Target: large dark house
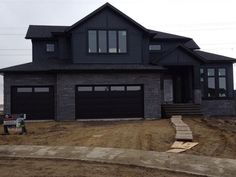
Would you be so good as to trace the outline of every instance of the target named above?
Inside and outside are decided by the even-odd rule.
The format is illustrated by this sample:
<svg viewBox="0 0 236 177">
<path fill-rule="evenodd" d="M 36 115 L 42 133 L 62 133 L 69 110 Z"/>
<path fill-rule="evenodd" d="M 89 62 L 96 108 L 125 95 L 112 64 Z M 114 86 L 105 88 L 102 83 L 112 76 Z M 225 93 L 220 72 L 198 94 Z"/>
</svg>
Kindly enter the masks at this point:
<svg viewBox="0 0 236 177">
<path fill-rule="evenodd" d="M 33 62 L 6 68 L 0 70 L 4 77 L 4 113 L 26 113 L 29 119 L 47 119 L 64 120 L 114 118 L 159 118 L 173 114 L 201 114 L 209 116 L 214 115 L 235 115 L 235 103 L 233 97 L 233 65 L 235 59 L 201 51 L 196 43 L 190 38 L 147 29 L 108 3 L 107 3 L 71 26 L 52 26 L 30 25 L 25 38 L 32 40 Z"/>
</svg>

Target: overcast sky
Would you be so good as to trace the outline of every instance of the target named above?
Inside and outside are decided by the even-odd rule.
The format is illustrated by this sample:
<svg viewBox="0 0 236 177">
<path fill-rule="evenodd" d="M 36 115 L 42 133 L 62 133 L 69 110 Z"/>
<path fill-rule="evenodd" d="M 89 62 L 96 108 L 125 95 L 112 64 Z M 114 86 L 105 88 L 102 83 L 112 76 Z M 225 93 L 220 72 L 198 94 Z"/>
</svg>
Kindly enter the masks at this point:
<svg viewBox="0 0 236 177">
<path fill-rule="evenodd" d="M 147 28 L 181 35 L 193 38 L 202 50 L 216 53 L 236 58 L 236 0 L 139 0 L 110 0 L 108 2 Z M 108 1 L 103 0 L 0 0 L 0 68 L 32 61 L 31 50 L 31 41 L 24 39 L 29 24 L 46 25 L 71 25 Z M 2 76 L 0 79 L 0 104 L 2 101 L 3 91 Z"/>
</svg>

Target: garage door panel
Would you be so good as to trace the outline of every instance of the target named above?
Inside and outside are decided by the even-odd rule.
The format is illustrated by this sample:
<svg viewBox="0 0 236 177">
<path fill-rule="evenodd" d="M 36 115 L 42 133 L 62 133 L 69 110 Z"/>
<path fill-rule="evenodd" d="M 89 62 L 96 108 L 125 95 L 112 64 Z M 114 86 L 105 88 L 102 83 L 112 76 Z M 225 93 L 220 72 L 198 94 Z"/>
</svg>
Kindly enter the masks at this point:
<svg viewBox="0 0 236 177">
<path fill-rule="evenodd" d="M 76 117 L 80 119 L 89 118 L 95 119 L 98 118 L 118 118 L 139 117 L 143 117 L 143 89 L 136 91 L 132 90 L 127 92 L 126 86 L 88 86 L 94 88 L 87 92 L 83 91 L 77 91 L 85 88 L 78 89 L 79 85 L 76 90 Z M 106 91 L 101 91 L 103 87 L 106 88 Z M 140 86 L 136 86 L 136 88 L 143 88 Z M 98 89 L 99 91 L 93 91 Z"/>
<path fill-rule="evenodd" d="M 12 99 L 11 106 L 11 110 L 12 114 L 18 114 L 23 113 L 27 114 L 27 119 L 53 119 L 54 117 L 54 100 L 53 87 L 51 86 L 38 87 L 31 86 L 27 86 L 29 87 L 12 87 L 12 96 L 11 94 Z M 19 90 L 21 91 L 25 89 L 18 89 L 20 88 L 31 88 L 32 92 L 18 92 Z"/>
</svg>

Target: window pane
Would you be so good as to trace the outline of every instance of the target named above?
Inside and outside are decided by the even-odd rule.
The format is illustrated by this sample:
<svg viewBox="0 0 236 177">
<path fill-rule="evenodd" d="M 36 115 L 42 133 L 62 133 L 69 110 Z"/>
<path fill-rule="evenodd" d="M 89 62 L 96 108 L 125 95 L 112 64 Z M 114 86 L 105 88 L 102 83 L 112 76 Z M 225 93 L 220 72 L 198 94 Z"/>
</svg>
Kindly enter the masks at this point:
<svg viewBox="0 0 236 177">
<path fill-rule="evenodd" d="M 111 91 L 125 91 L 125 86 L 111 86 Z"/>
<path fill-rule="evenodd" d="M 47 87 L 35 87 L 34 90 L 36 92 L 49 92 L 49 88 Z"/>
<path fill-rule="evenodd" d="M 215 90 L 216 92 L 215 87 L 215 78 L 213 77 L 209 77 L 208 80 L 208 97 L 214 97 L 215 95 Z"/>
<path fill-rule="evenodd" d="M 203 82 L 204 82 L 204 69 L 202 68 L 200 68 L 200 81 Z"/>
<path fill-rule="evenodd" d="M 32 87 L 20 87 L 22 88 L 17 88 L 17 92 L 32 92 Z"/>
<path fill-rule="evenodd" d="M 207 69 L 208 76 L 215 76 L 215 69 Z"/>
<path fill-rule="evenodd" d="M 94 89 L 96 91 L 109 91 L 109 87 L 107 86 L 95 86 Z"/>
<path fill-rule="evenodd" d="M 92 91 L 92 86 L 80 86 L 79 88 L 78 86 L 78 91 Z"/>
<path fill-rule="evenodd" d="M 226 95 L 226 78 L 224 77 L 220 77 L 219 80 L 219 97 L 225 97 Z"/>
<path fill-rule="evenodd" d="M 109 31 L 109 53 L 117 53 L 117 40 L 116 31 Z"/>
<path fill-rule="evenodd" d="M 55 45 L 53 44 L 46 44 L 46 51 L 49 52 L 54 52 L 55 50 Z"/>
<path fill-rule="evenodd" d="M 96 53 L 97 51 L 97 32 L 94 30 L 89 30 L 88 33 L 88 46 L 89 44 L 88 48 L 88 52 L 91 53 Z"/>
<path fill-rule="evenodd" d="M 119 42 L 119 53 L 126 53 L 127 51 L 127 32 L 125 31 L 120 31 L 118 32 Z"/>
<path fill-rule="evenodd" d="M 226 72 L 225 68 L 219 68 L 218 72 L 219 76 L 226 76 Z"/>
<path fill-rule="evenodd" d="M 151 50 L 157 51 L 161 50 L 161 45 L 149 45 L 149 50 L 150 50 L 153 51 Z"/>
<path fill-rule="evenodd" d="M 99 53 L 106 53 L 107 51 L 107 32 L 105 31 L 99 31 L 98 34 L 99 34 L 98 39 L 99 37 Z"/>
<path fill-rule="evenodd" d="M 127 91 L 140 91 L 141 90 L 141 86 L 127 86 Z"/>
</svg>

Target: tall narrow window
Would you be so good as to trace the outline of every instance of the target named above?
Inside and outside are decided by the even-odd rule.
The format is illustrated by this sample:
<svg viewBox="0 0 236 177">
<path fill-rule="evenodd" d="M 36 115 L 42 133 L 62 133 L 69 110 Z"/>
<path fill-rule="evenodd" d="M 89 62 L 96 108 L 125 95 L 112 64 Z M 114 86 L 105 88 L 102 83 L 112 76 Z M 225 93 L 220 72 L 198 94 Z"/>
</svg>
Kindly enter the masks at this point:
<svg viewBox="0 0 236 177">
<path fill-rule="evenodd" d="M 215 97 L 216 95 L 216 91 L 215 76 L 215 69 L 211 68 L 212 69 L 207 69 L 208 83 L 208 91 L 207 93 L 208 97 Z"/>
<path fill-rule="evenodd" d="M 200 68 L 200 80 L 201 92 L 203 98 L 205 94 L 204 89 L 204 69 L 202 68 Z"/>
<path fill-rule="evenodd" d="M 224 68 L 219 68 L 218 70 L 219 84 L 219 91 L 218 96 L 221 97 L 226 97 L 226 69 Z"/>
<path fill-rule="evenodd" d="M 117 53 L 117 37 L 116 33 L 117 35 L 116 31 L 109 31 L 108 38 L 109 36 L 109 53 Z"/>
<path fill-rule="evenodd" d="M 127 32 L 125 31 L 118 31 L 118 38 L 119 44 L 118 48 L 119 46 L 118 51 L 120 53 L 126 53 L 127 51 Z"/>
<path fill-rule="evenodd" d="M 99 51 L 97 52 L 102 53 L 106 53 L 107 51 L 107 32 L 104 30 L 99 30 L 98 33 L 98 38 L 99 44 L 98 42 L 99 50 L 98 48 Z"/>
<path fill-rule="evenodd" d="M 97 31 L 95 30 L 89 30 L 88 33 L 88 52 L 91 53 L 96 53 L 97 51 Z"/>
</svg>

